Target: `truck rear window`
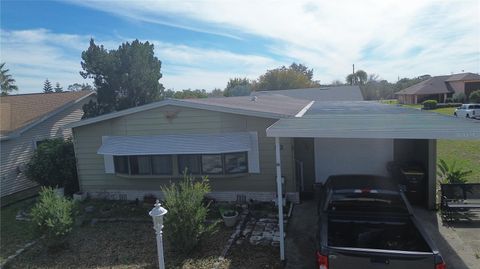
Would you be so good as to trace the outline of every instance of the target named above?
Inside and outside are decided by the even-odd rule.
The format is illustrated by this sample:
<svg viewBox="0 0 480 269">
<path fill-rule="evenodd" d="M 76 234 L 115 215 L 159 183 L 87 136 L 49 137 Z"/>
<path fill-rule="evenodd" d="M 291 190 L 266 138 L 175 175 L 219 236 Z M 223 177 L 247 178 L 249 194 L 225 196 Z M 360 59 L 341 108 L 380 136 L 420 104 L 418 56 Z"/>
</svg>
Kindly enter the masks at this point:
<svg viewBox="0 0 480 269">
<path fill-rule="evenodd" d="M 328 211 L 335 211 L 339 212 L 346 211 L 371 212 L 388 212 L 409 213 L 400 195 L 396 194 L 372 193 L 333 193 L 328 207 Z"/>
</svg>

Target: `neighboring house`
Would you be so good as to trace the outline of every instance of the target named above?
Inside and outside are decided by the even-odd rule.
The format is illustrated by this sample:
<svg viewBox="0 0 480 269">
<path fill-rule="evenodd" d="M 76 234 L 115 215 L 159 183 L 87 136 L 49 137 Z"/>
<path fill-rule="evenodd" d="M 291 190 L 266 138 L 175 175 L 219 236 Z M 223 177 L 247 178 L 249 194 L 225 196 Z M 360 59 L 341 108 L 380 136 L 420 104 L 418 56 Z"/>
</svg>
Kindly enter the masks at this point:
<svg viewBox="0 0 480 269">
<path fill-rule="evenodd" d="M 1 193 L 2 201 L 15 196 L 22 196 L 22 191 L 25 195 L 31 189 L 37 187 L 36 183 L 29 180 L 25 177 L 25 167 L 29 160 L 35 148 L 42 140 L 51 138 L 60 137 L 66 138 L 71 136 L 71 130 L 61 128 L 66 124 L 80 120 L 83 114 L 82 106 L 91 99 L 92 92 L 88 91 L 75 92 L 27 94 L 12 95 L 0 97 L 0 107 L 1 119 L 0 128 L 1 150 Z"/>
<path fill-rule="evenodd" d="M 464 93 L 467 99 L 472 91 L 480 89 L 480 75 L 472 73 L 463 73 L 459 74 L 442 76 L 435 76 L 395 93 L 400 104 L 416 104 L 421 103 L 426 100 L 436 100 L 439 102 L 444 102 L 447 98 L 451 97 L 456 93 Z"/>
</svg>

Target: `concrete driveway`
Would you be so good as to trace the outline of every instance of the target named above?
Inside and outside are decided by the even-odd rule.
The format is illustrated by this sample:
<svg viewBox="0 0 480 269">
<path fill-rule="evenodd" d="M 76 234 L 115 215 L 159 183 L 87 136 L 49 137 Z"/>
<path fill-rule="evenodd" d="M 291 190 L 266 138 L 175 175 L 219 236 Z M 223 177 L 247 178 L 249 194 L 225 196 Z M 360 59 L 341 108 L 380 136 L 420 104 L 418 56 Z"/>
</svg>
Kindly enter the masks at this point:
<svg viewBox="0 0 480 269">
<path fill-rule="evenodd" d="M 436 212 L 427 210 L 422 208 L 414 208 L 414 213 L 436 245 L 447 263 L 447 268 L 452 269 L 480 269 L 480 227 L 480 221 L 455 223 L 451 223 L 448 225 L 443 225 L 442 221 Z M 315 238 L 317 215 L 316 209 L 317 205 L 313 199 L 312 201 L 307 201 L 295 206 L 287 228 L 286 243 L 286 268 L 293 269 L 307 269 L 315 268 Z"/>
<path fill-rule="evenodd" d="M 286 258 L 286 268 L 293 269 L 310 269 L 315 268 L 315 237 L 317 217 L 316 207 L 317 207 L 315 200 L 307 201 L 295 206 L 292 213 L 292 216 L 288 224 L 285 244 Z"/>
<path fill-rule="evenodd" d="M 430 211 L 422 208 L 414 207 L 414 213 L 417 218 L 422 224 L 425 229 L 437 246 L 445 261 L 448 269 L 480 269 L 480 241 L 480 220 L 444 223 L 439 215 L 434 211 Z"/>
</svg>

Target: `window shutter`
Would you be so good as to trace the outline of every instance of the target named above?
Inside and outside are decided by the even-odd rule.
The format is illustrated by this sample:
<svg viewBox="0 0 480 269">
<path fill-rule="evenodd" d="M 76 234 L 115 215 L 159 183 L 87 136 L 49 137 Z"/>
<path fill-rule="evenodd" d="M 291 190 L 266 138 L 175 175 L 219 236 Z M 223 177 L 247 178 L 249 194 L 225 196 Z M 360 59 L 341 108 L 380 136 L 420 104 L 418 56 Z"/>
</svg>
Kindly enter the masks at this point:
<svg viewBox="0 0 480 269">
<path fill-rule="evenodd" d="M 248 153 L 248 165 L 249 173 L 260 173 L 259 156 L 258 137 L 257 132 L 250 132 L 251 144 L 251 149 Z"/>
<path fill-rule="evenodd" d="M 104 159 L 104 163 L 105 173 L 110 174 L 114 174 L 115 172 L 114 164 L 114 160 L 113 155 L 103 155 Z M 102 136 L 102 143 L 103 143 L 108 136 Z"/>
</svg>

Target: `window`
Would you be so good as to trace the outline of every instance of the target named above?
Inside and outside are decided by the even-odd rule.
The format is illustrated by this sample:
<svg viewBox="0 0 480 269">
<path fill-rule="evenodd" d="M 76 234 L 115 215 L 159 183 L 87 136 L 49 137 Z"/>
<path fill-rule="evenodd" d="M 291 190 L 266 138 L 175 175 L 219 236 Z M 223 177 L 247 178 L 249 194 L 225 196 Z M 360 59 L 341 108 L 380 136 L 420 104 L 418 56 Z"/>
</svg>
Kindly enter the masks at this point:
<svg viewBox="0 0 480 269">
<path fill-rule="evenodd" d="M 147 175 L 151 174 L 151 165 L 150 156 L 129 156 L 130 172 L 131 175 Z"/>
<path fill-rule="evenodd" d="M 224 174 L 229 174 L 248 173 L 248 167 L 247 152 L 240 152 L 238 153 L 216 154 L 192 155 L 178 155 L 179 173 L 183 173 L 184 169 L 187 168 L 189 174 L 215 174 L 219 175 Z"/>
<path fill-rule="evenodd" d="M 242 152 L 238 153 L 232 153 L 226 154 L 224 155 L 225 161 L 225 173 L 228 174 L 244 173 L 248 172 L 248 167 L 247 156 L 246 152 Z"/>
<path fill-rule="evenodd" d="M 222 155 L 220 154 L 213 154 L 211 155 L 202 155 L 202 173 L 207 174 L 222 174 L 223 172 L 223 168 Z"/>
<path fill-rule="evenodd" d="M 139 155 L 137 156 L 114 156 L 114 165 L 116 173 L 134 175 L 172 175 L 172 155 L 151 155 L 153 156 L 145 155 Z"/>
<path fill-rule="evenodd" d="M 185 173 L 184 172 L 186 168 L 188 172 L 190 174 L 200 174 L 201 169 L 199 168 L 201 167 L 200 160 L 201 155 L 179 155 L 178 157 L 178 161 L 179 173 L 181 174 Z"/>
<path fill-rule="evenodd" d="M 157 175 L 171 175 L 172 173 L 172 157 L 169 155 L 153 155 L 155 156 L 151 156 L 151 160 L 152 174 Z"/>
<path fill-rule="evenodd" d="M 129 174 L 128 160 L 128 156 L 114 156 L 114 162 L 115 172 L 125 174 Z"/>
</svg>

